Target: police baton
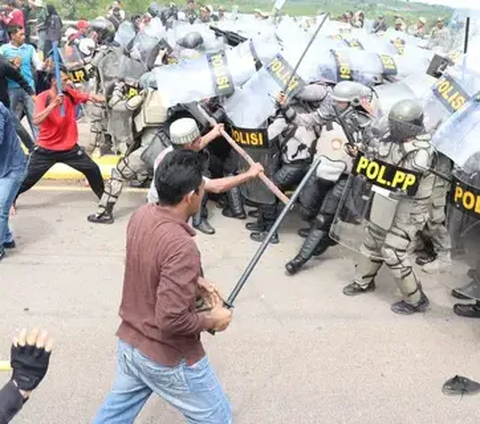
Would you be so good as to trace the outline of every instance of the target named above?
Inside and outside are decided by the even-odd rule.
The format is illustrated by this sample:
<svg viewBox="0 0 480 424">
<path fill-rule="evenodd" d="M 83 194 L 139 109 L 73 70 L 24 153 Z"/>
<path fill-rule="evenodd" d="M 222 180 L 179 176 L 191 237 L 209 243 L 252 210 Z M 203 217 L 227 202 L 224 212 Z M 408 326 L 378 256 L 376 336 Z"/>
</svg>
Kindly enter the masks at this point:
<svg viewBox="0 0 480 424">
<path fill-rule="evenodd" d="M 263 171 L 258 176 L 260 179 L 275 196 L 284 204 L 288 204 L 289 198 L 267 177 Z M 240 146 L 236 143 L 233 139 L 226 131 L 222 130 L 221 133 L 224 138 L 239 155 L 251 166 L 255 163 L 249 154 Z M 200 104 L 198 108 L 202 114 L 212 127 L 218 123 L 204 110 L 204 109 Z"/>
<path fill-rule="evenodd" d="M 225 308 L 230 309 L 234 307 L 234 302 L 245 285 L 256 266 L 265 252 L 273 237 L 288 213 L 292 208 L 303 189 L 316 170 L 321 161 L 322 157 L 320 156 L 315 160 L 291 197 L 284 207 L 280 214 L 273 225 L 265 239 L 260 246 L 242 274 L 229 296 L 227 300 L 223 302 Z M 215 330 L 209 330 L 208 332 L 213 335 L 215 334 Z"/>
<path fill-rule="evenodd" d="M 326 13 L 323 18 L 310 40 L 299 59 L 292 73 L 288 79 L 285 85 L 283 92 L 287 92 L 286 91 L 290 84 L 292 80 L 295 76 L 298 69 L 306 54 L 313 43 L 324 24 L 329 16 L 329 13 Z"/>
</svg>

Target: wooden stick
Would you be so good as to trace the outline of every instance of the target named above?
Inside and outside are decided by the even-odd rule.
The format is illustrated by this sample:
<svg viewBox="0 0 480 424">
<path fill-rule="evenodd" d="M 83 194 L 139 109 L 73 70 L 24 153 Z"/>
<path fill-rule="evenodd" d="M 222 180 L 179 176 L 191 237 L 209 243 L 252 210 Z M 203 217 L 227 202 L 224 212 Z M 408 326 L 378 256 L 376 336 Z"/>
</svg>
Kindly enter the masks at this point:
<svg viewBox="0 0 480 424">
<path fill-rule="evenodd" d="M 286 204 L 289 202 L 289 198 L 266 176 L 264 172 L 261 172 L 258 176 L 260 179 L 267 187 L 282 203 Z M 224 130 L 221 130 L 222 135 L 236 152 L 247 162 L 250 166 L 255 163 L 251 157 L 242 147 L 238 145 L 228 133 Z M 212 127 L 217 124 L 215 120 L 210 116 L 206 112 L 200 104 L 198 108 L 208 121 Z"/>
</svg>

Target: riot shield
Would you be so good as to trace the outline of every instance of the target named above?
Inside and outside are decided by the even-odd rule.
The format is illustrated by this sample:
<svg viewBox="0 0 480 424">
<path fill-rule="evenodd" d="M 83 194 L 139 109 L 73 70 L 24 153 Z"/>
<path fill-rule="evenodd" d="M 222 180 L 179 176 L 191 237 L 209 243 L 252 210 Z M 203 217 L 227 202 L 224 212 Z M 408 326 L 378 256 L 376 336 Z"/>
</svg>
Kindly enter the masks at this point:
<svg viewBox="0 0 480 424">
<path fill-rule="evenodd" d="M 474 157 L 478 150 L 478 136 L 480 129 L 480 102 L 475 98 L 466 104 L 457 112 L 444 122 L 437 130 L 433 136 L 431 143 L 436 149 L 448 157 L 459 167 L 463 167 L 470 158 Z"/>
<path fill-rule="evenodd" d="M 236 91 L 224 104 L 224 109 L 228 117 L 235 126 L 242 128 L 261 128 L 270 115 L 274 113 L 276 109 L 274 100 L 283 89 L 288 96 L 294 96 L 305 84 L 303 80 L 297 75 L 292 76 L 293 72 L 293 68 L 285 59 L 282 55 L 278 54 L 268 65 L 263 67 L 252 76 L 244 86 Z M 290 83 L 286 89 L 285 88 L 286 83 Z"/>
<path fill-rule="evenodd" d="M 348 179 L 346 187 L 339 205 L 331 228 L 330 237 L 346 247 L 363 254 L 367 227 L 374 228 L 376 232 L 387 231 L 391 228 L 398 210 L 403 207 L 402 200 L 415 195 L 420 183 L 421 174 L 369 157 L 360 151 L 352 165 L 352 172 Z"/>
<path fill-rule="evenodd" d="M 258 128 L 252 129 L 237 127 L 231 125 L 226 128 L 231 136 L 252 158 L 256 162 L 260 162 L 263 166 L 268 177 L 276 171 L 277 163 L 274 161 L 280 156 L 276 152 L 276 147 L 271 141 L 273 138 L 272 129 L 262 128 Z M 276 200 L 275 196 L 258 177 L 241 185 L 241 191 L 243 196 L 250 201 L 259 204 L 274 204 Z M 239 169 L 246 169 L 246 164 L 243 160 Z"/>
<path fill-rule="evenodd" d="M 114 41 L 119 44 L 122 48 L 126 48 L 135 37 L 136 33 L 135 34 L 135 29 L 132 23 L 128 21 L 123 21 L 120 25 L 115 35 Z"/>
<path fill-rule="evenodd" d="M 432 85 L 430 94 L 425 100 L 425 125 L 428 131 L 433 132 L 442 122 L 461 109 L 480 89 L 480 75 L 463 66 L 450 68 Z"/>
<path fill-rule="evenodd" d="M 203 100 L 219 96 L 229 96 L 234 93 L 236 85 L 240 85 L 255 72 L 255 64 L 252 56 L 243 56 L 236 50 L 227 52 L 223 51 L 208 53 L 204 56 L 187 61 L 183 61 L 177 64 L 154 68 L 152 72 L 157 80 L 158 88 L 165 100 L 167 108 L 177 104 Z"/>
<path fill-rule="evenodd" d="M 449 287 L 474 300 L 480 300 L 480 196 L 480 150 L 466 161 L 464 168 L 456 168 L 452 175 L 452 186 L 447 205 L 447 226 L 451 240 L 451 255 L 452 263 L 448 272 L 442 273 L 440 277 Z"/>
</svg>

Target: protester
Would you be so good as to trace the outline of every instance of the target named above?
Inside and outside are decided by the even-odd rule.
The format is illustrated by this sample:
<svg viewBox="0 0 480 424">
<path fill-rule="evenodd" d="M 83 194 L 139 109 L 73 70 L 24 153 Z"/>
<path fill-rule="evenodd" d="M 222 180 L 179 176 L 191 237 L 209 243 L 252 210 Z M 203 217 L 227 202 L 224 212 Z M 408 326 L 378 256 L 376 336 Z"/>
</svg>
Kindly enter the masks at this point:
<svg viewBox="0 0 480 424">
<path fill-rule="evenodd" d="M 63 25 L 61 19 L 58 14 L 54 6 L 50 4 L 46 6 L 47 13 L 45 21 L 45 41 L 43 51 L 43 57 L 46 58 L 51 54 L 53 47 L 53 42 L 60 42 L 61 38 L 61 30 Z"/>
<path fill-rule="evenodd" d="M 122 299 L 119 313 L 122 321 L 116 334 L 119 338 L 117 354 L 117 375 L 114 386 L 94 420 L 95 424 L 118 422 L 132 423 L 153 392 L 162 397 L 182 413 L 189 422 L 219 424 L 228 424 L 232 422 L 232 414 L 230 405 L 204 351 L 200 338 L 201 332 L 208 330 L 223 331 L 228 327 L 232 317 L 231 311 L 225 309 L 216 288 L 202 277 L 200 254 L 192 238 L 196 233 L 185 223 L 200 210 L 205 185 L 202 174 L 203 164 L 199 154 L 189 150 L 180 150 L 171 153 L 161 162 L 155 176 L 155 184 L 158 193 L 159 203 L 142 206 L 130 219 L 127 230 L 125 273 Z M 199 295 L 207 303 L 200 312 L 195 309 Z"/>
<path fill-rule="evenodd" d="M 21 9 L 22 5 L 21 1 L 17 0 L 7 0 L 7 10 L 9 11 L 8 15 L 3 17 L 3 21 L 5 22 L 7 26 L 19 26 L 23 28 L 25 27 L 25 19 L 23 11 Z"/>
<path fill-rule="evenodd" d="M 8 62 L 4 57 L 0 55 L 0 102 L 8 108 L 10 108 L 10 101 L 8 93 L 8 86 L 7 79 L 17 82 L 24 91 L 30 96 L 34 95 L 34 91 L 32 88 L 13 65 Z M 30 153 L 35 147 L 34 142 L 28 133 L 15 115 L 13 113 L 12 117 L 16 127 L 16 131 L 25 147 Z"/>
<path fill-rule="evenodd" d="M 46 38 L 47 22 L 46 24 L 47 16 L 47 10 L 42 0 L 34 0 L 31 4 L 33 5 L 35 12 L 37 22 L 36 23 L 36 28 L 38 40 L 37 45 L 38 51 L 43 54 L 45 45 Z"/>
<path fill-rule="evenodd" d="M 20 58 L 20 65 L 19 72 L 28 83 L 33 90 L 35 90 L 35 78 L 33 73 L 33 69 L 40 70 L 44 70 L 45 64 L 39 60 L 37 53 L 33 46 L 25 43 L 25 32 L 23 28 L 16 26 L 12 26 L 9 31 L 11 42 L 0 47 L 0 53 L 8 59 Z M 33 123 L 34 103 L 31 95 L 24 90 L 16 81 L 8 80 L 8 91 L 12 110 L 20 121 L 25 115 L 35 139 L 39 132 Z"/>
<path fill-rule="evenodd" d="M 0 262 L 5 255 L 5 249 L 15 248 L 15 243 L 12 232 L 9 227 L 9 214 L 17 193 L 25 177 L 26 163 L 25 155 L 22 150 L 16 134 L 15 123 L 12 113 L 4 104 L 0 103 L 0 203 Z"/>
<path fill-rule="evenodd" d="M 122 4 L 120 0 L 118 0 L 113 2 L 108 11 L 107 16 L 107 17 L 111 17 L 112 16 L 116 18 L 119 22 L 119 23 L 123 22 L 126 18 L 126 14 L 122 7 Z"/>
<path fill-rule="evenodd" d="M 85 175 L 94 193 L 100 198 L 103 194 L 104 184 L 99 167 L 78 145 L 78 130 L 75 115 L 75 105 L 88 102 L 101 103 L 106 99 L 102 96 L 84 93 L 71 88 L 68 73 L 62 66 L 61 73 L 61 83 L 62 93 L 58 93 L 56 77 L 52 76 L 51 88 L 37 96 L 34 119 L 34 124 L 39 126 L 39 136 L 37 140 L 38 146 L 30 156 L 27 171 L 27 176 L 20 189 L 19 194 L 28 190 L 37 183 L 50 168 L 57 163 L 63 163 L 72 167 Z"/>
<path fill-rule="evenodd" d="M 170 152 L 180 149 L 186 149 L 194 151 L 202 151 L 206 146 L 207 139 L 201 137 L 197 126 L 194 120 L 190 118 L 183 118 L 174 122 L 170 127 L 170 133 L 172 145 L 161 152 L 155 162 L 154 170 L 156 170 L 161 162 Z M 204 176 L 205 182 L 205 192 L 219 194 L 230 190 L 257 177 L 260 172 L 263 172 L 263 167 L 257 163 L 251 166 L 249 170 L 241 174 L 220 178 L 211 179 Z M 158 203 L 158 196 L 153 179 L 147 198 L 150 203 Z M 197 219 L 194 215 L 193 222 L 193 226 L 200 231 L 210 234 L 214 233 L 205 229 L 205 220 Z M 218 127 L 223 129 L 223 125 Z"/>
<path fill-rule="evenodd" d="M 38 386 L 44 378 L 48 370 L 50 358 L 53 346 L 53 340 L 45 330 L 41 331 L 35 329 L 28 332 L 24 328 L 13 340 L 10 362 L 13 370 L 13 374 L 11 379 L 0 391 L 0 423 L 5 424 L 11 421 L 16 414 L 20 411 L 33 392 Z"/>
<path fill-rule="evenodd" d="M 30 20 L 34 18 L 36 19 L 38 24 L 40 16 L 44 13 L 43 0 L 28 0 L 28 2 L 23 9 L 26 26 L 25 29 L 26 39 L 26 43 L 30 44 L 32 42 L 31 37 L 31 27 Z"/>
</svg>

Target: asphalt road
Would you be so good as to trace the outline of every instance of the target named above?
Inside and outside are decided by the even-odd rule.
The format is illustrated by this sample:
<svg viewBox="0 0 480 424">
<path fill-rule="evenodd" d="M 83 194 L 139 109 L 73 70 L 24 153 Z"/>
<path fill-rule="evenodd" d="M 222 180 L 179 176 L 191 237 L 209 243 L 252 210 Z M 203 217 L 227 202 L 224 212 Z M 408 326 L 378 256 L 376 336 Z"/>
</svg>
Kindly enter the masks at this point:
<svg viewBox="0 0 480 424">
<path fill-rule="evenodd" d="M 409 317 L 397 316 L 390 311 L 390 304 L 399 298 L 393 280 L 386 272 L 380 275 L 377 292 L 356 298 L 346 298 L 340 291 L 351 280 L 354 269 L 354 254 L 341 247 L 332 248 L 322 259 L 315 260 L 295 278 L 285 276 L 283 264 L 294 255 L 301 241 L 295 234 L 298 220 L 291 216 L 281 231 L 281 244 L 270 247 L 238 300 L 233 323 L 227 331 L 214 337 L 203 336 L 207 351 L 233 404 L 235 422 L 244 424 L 291 423 L 299 424 L 334 423 L 402 424 L 407 423 L 477 424 L 480 419 L 479 397 L 452 398 L 442 394 L 441 387 L 447 379 L 457 374 L 480 380 L 480 322 L 456 317 L 451 309 L 454 302 L 443 285 L 432 279 L 422 281 L 432 303 L 428 313 Z M 21 196 L 18 214 L 13 220 L 19 248 L 0 264 L 1 298 L 0 359 L 8 359 L 10 339 L 22 327 L 43 326 L 54 334 L 56 345 L 48 375 L 15 422 L 26 424 L 77 424 L 90 422 L 113 382 L 115 367 L 117 312 L 121 292 L 124 258 L 124 234 L 129 214 L 145 200 L 142 193 L 124 192 L 116 211 L 117 222 L 110 226 L 96 226 L 86 221 L 86 216 L 96 210 L 94 194 L 75 186 L 65 187 L 41 187 Z M 228 293 L 257 247 L 249 238 L 243 222 L 223 218 L 213 206 L 211 223 L 218 229 L 216 236 L 197 236 L 206 275 Z M 182 418 L 160 398 L 152 397 L 138 419 L 137 423 L 182 423 Z"/>
</svg>

